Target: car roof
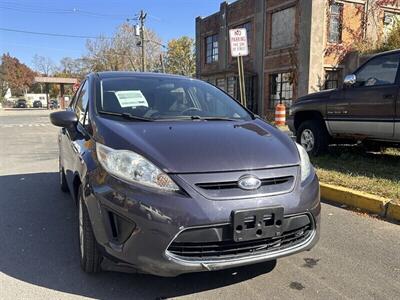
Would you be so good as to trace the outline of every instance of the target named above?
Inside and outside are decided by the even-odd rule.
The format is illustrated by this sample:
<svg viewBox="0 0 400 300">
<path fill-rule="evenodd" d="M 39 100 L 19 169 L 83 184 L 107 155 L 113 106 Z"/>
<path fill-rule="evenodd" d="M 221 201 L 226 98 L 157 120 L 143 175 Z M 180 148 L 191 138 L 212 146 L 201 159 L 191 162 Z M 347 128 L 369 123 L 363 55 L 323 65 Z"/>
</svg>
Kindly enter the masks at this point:
<svg viewBox="0 0 400 300">
<path fill-rule="evenodd" d="M 393 54 L 400 53 L 400 49 L 397 49 L 393 50 L 383 52 L 377 53 L 373 56 L 378 56 L 382 55 Z"/>
<path fill-rule="evenodd" d="M 130 77 L 141 77 L 146 78 L 144 77 L 161 78 L 167 78 L 188 79 L 192 79 L 192 78 L 184 76 L 178 75 L 161 73 L 145 72 L 137 72 L 117 71 L 107 71 L 103 72 L 99 72 L 95 73 L 101 79 L 111 78 Z"/>
</svg>

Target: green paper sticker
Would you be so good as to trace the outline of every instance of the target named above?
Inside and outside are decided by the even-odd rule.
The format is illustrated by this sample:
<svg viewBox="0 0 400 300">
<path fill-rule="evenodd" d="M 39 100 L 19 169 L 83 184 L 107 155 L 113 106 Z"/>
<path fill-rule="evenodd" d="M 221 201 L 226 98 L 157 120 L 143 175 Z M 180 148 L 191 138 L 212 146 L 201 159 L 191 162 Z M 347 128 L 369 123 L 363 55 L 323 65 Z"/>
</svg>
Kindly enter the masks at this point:
<svg viewBox="0 0 400 300">
<path fill-rule="evenodd" d="M 115 92 L 117 98 L 122 108 L 129 107 L 135 108 L 136 107 L 141 106 L 148 107 L 148 103 L 146 99 L 140 90 L 130 90 L 128 91 L 121 91 Z"/>
</svg>

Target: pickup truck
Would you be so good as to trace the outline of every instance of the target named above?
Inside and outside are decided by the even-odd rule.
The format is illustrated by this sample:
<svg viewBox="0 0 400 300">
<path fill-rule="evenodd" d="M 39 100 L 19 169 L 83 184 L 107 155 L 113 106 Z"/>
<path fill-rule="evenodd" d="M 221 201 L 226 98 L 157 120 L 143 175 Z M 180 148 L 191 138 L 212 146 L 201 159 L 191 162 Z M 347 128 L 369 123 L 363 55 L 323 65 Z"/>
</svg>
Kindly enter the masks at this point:
<svg viewBox="0 0 400 300">
<path fill-rule="evenodd" d="M 318 155 L 327 150 L 329 144 L 354 143 L 362 142 L 368 148 L 375 149 L 383 147 L 400 147 L 400 72 L 399 68 L 400 54 L 400 49 L 384 52 L 372 57 L 358 68 L 354 73 L 345 77 L 343 88 L 318 92 L 301 97 L 293 104 L 289 111 L 288 124 L 289 128 L 296 136 L 297 142 L 302 145 L 310 155 Z"/>
</svg>

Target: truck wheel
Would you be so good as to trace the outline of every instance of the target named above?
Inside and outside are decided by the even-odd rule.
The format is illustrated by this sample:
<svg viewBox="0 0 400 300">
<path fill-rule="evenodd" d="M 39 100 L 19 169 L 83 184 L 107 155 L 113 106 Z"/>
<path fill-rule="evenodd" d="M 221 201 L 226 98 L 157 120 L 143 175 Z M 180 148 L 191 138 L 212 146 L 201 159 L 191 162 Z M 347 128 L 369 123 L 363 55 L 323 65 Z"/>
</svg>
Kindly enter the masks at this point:
<svg viewBox="0 0 400 300">
<path fill-rule="evenodd" d="M 328 139 L 329 135 L 324 125 L 319 122 L 315 120 L 309 120 L 300 124 L 300 125 L 297 131 L 296 139 L 297 143 L 301 144 L 305 149 L 309 155 L 316 156 L 323 153 L 327 150 L 328 144 Z"/>
<path fill-rule="evenodd" d="M 79 233 L 80 257 L 80 263 L 82 270 L 88 273 L 98 273 L 101 269 L 101 264 L 102 256 L 97 246 L 97 243 L 93 231 L 86 206 L 83 199 L 83 194 L 82 187 L 79 187 L 78 196 L 78 202 L 79 200 L 78 209 Z"/>
<path fill-rule="evenodd" d="M 362 144 L 363 147 L 366 152 L 380 152 L 380 153 L 384 151 L 386 149 L 383 146 L 378 143 L 368 141 L 364 141 Z"/>
</svg>

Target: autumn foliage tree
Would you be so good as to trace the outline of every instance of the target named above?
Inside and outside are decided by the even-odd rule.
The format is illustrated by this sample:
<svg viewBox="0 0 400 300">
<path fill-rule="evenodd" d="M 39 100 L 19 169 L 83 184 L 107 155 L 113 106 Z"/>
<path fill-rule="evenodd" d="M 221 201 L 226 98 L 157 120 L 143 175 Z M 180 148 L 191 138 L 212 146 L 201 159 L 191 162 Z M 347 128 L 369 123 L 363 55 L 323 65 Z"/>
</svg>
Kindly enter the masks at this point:
<svg viewBox="0 0 400 300">
<path fill-rule="evenodd" d="M 194 44 L 194 40 L 186 36 L 177 39 L 173 39 L 169 41 L 168 46 L 166 67 L 166 71 L 169 73 L 182 75 L 189 76 L 193 76 L 195 72 L 195 65 Z"/>
<path fill-rule="evenodd" d="M 14 95 L 21 95 L 27 92 L 27 91 L 32 85 L 34 80 L 35 74 L 29 67 L 22 63 L 16 58 L 11 56 L 7 53 L 2 55 L 1 59 L 0 72 L 0 87 L 2 90 L 1 92 L 2 96 L 9 87 Z"/>
<path fill-rule="evenodd" d="M 100 36 L 96 39 L 89 39 L 86 44 L 88 53 L 83 59 L 91 71 L 139 71 L 141 68 L 141 55 L 140 38 L 136 36 L 134 26 L 127 22 L 119 26 L 115 34 L 111 37 Z M 146 64 L 146 70 L 151 71 L 159 71 L 160 67 L 161 40 L 157 34 L 150 29 L 146 28 L 145 32 L 146 48 L 145 46 Z"/>
</svg>

